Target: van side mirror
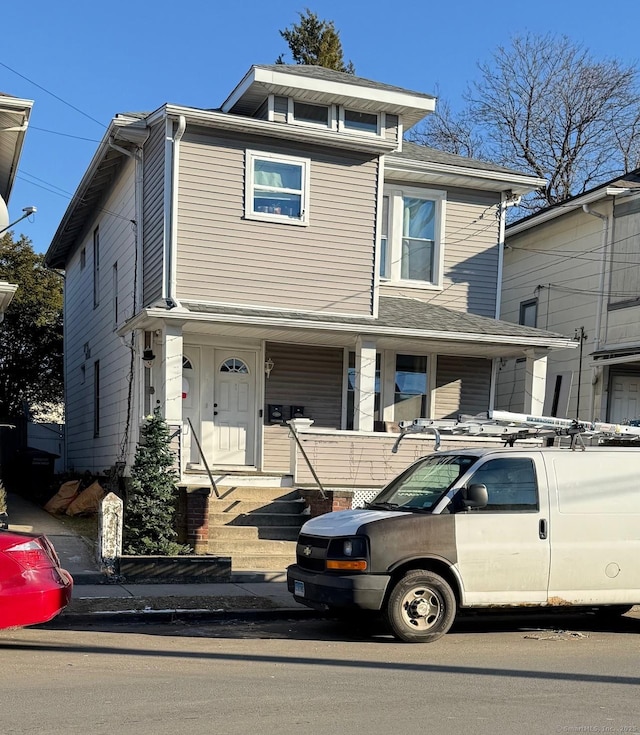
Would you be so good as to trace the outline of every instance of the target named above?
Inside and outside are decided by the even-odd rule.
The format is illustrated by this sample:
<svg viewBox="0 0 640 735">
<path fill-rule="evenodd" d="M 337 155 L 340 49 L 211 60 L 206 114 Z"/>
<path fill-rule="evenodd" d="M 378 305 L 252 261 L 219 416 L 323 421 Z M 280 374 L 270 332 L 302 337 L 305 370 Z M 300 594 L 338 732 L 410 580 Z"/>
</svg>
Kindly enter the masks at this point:
<svg viewBox="0 0 640 735">
<path fill-rule="evenodd" d="M 463 503 L 466 508 L 478 508 L 486 506 L 488 502 L 488 493 L 486 485 L 482 484 L 472 484 L 464 489 L 462 496 Z"/>
</svg>

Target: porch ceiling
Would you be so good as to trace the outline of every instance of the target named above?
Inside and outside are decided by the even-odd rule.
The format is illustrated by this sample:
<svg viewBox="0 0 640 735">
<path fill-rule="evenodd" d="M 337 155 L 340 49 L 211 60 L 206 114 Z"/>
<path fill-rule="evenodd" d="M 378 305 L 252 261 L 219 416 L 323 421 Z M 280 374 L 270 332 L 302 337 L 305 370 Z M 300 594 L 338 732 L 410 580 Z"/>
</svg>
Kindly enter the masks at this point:
<svg viewBox="0 0 640 735">
<path fill-rule="evenodd" d="M 576 347 L 575 341 L 558 334 L 457 311 L 411 299 L 380 297 L 378 318 L 270 310 L 188 302 L 177 309 L 151 308 L 132 320 L 122 332 L 137 328 L 156 329 L 169 322 L 179 320 L 186 334 L 314 345 L 326 347 L 353 347 L 359 337 L 364 336 L 374 339 L 380 349 L 491 358 L 520 357 L 532 349 L 542 353 L 550 350 Z"/>
</svg>

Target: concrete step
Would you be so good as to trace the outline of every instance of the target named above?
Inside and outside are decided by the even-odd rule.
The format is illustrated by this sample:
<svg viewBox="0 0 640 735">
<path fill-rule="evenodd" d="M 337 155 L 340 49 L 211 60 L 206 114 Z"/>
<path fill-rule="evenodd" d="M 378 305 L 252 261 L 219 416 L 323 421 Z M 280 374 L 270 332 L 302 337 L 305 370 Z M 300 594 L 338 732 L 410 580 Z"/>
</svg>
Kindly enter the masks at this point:
<svg viewBox="0 0 640 735">
<path fill-rule="evenodd" d="M 222 540 L 212 541 L 210 540 L 208 544 L 208 553 L 220 556 L 231 556 L 233 560 L 238 554 L 243 555 L 286 555 L 295 556 L 296 546 L 296 542 L 277 540 L 256 540 L 252 541 L 240 540 L 235 541 L 231 540 Z"/>
<path fill-rule="evenodd" d="M 213 512 L 209 514 L 209 528 L 228 525 L 237 526 L 255 526 L 260 527 L 264 526 L 269 527 L 276 526 L 285 527 L 300 527 L 309 517 L 299 513 L 282 513 L 260 512 L 248 513 L 220 512 Z"/>
<path fill-rule="evenodd" d="M 251 486 L 270 487 L 293 487 L 293 476 L 280 473 L 225 473 L 212 470 L 212 475 L 217 487 Z M 195 486 L 203 485 L 211 488 L 211 483 L 205 467 L 188 467 L 183 476 L 183 481 L 180 485 Z"/>
<path fill-rule="evenodd" d="M 300 500 L 300 496 L 297 490 L 291 488 L 281 487 L 234 486 L 232 487 L 218 487 L 220 498 L 225 500 L 229 499 L 247 501 L 262 501 L 269 502 L 277 500 L 284 501 L 291 501 Z M 215 493 L 213 493 L 210 499 L 215 500 Z"/>
<path fill-rule="evenodd" d="M 232 498 L 219 499 L 209 499 L 209 507 L 210 513 L 244 513 L 265 512 L 279 514 L 293 514 L 300 513 L 305 509 L 305 504 L 302 499 L 290 500 L 258 501 L 260 500 L 236 500 Z"/>
<path fill-rule="evenodd" d="M 209 525 L 209 539 L 214 541 L 231 540 L 257 540 L 261 539 L 270 540 L 297 541 L 300 525 L 292 526 L 267 526 L 259 528 L 252 526 L 233 526 L 229 525 L 221 526 L 213 526 Z"/>
</svg>

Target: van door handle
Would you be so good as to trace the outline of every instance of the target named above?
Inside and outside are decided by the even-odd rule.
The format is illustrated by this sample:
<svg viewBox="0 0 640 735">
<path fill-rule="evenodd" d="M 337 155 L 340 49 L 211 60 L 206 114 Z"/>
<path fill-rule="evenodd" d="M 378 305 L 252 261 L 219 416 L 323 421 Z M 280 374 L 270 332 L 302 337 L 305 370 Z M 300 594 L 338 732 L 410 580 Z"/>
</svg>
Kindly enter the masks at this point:
<svg viewBox="0 0 640 735">
<path fill-rule="evenodd" d="M 546 519 L 540 519 L 539 524 L 539 535 L 540 539 L 546 539 L 548 534 L 547 521 Z"/>
</svg>

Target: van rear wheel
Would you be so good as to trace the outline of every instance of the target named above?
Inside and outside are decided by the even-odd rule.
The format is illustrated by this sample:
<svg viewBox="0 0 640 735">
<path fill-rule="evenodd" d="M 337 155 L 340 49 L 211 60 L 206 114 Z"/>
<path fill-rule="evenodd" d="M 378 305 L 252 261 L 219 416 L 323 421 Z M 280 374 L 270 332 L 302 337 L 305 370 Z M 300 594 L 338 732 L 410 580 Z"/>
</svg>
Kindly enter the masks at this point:
<svg viewBox="0 0 640 735">
<path fill-rule="evenodd" d="M 426 570 L 412 570 L 400 579 L 390 593 L 386 606 L 385 613 L 388 624 L 395 637 L 406 642 L 432 642 L 444 635 L 450 628 L 455 618 L 456 610 L 456 599 L 450 586 L 441 576 Z"/>
</svg>

